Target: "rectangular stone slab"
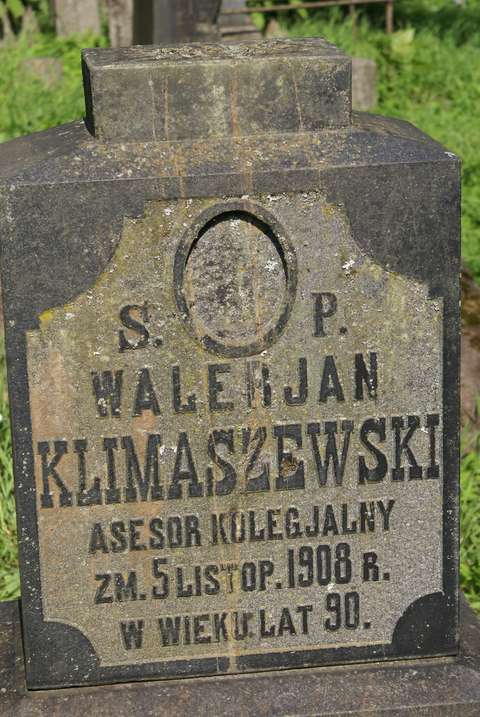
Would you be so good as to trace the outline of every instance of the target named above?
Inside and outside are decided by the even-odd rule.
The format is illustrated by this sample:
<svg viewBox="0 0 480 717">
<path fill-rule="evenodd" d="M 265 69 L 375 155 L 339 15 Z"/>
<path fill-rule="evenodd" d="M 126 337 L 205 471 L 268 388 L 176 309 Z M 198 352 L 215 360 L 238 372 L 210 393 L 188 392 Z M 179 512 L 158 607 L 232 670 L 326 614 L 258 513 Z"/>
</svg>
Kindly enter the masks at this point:
<svg viewBox="0 0 480 717">
<path fill-rule="evenodd" d="M 457 650 L 458 341 L 459 171 L 457 158 L 404 122 L 359 116 L 347 127 L 315 132 L 138 144 L 99 143 L 79 122 L 2 146 L 3 284 L 19 528 L 27 684 L 33 688 L 242 672 L 411 657 L 453 655 Z"/>
<path fill-rule="evenodd" d="M 283 39 L 267 43 L 236 45 L 232 46 L 204 43 L 176 46 L 121 48 L 106 53 L 96 49 L 83 51 L 83 62 L 86 93 L 87 121 L 95 135 L 103 141 L 164 141 L 283 132 L 309 132 L 325 127 L 345 126 L 350 123 L 351 101 L 351 60 L 336 48 L 319 37 L 294 45 Z"/>
</svg>

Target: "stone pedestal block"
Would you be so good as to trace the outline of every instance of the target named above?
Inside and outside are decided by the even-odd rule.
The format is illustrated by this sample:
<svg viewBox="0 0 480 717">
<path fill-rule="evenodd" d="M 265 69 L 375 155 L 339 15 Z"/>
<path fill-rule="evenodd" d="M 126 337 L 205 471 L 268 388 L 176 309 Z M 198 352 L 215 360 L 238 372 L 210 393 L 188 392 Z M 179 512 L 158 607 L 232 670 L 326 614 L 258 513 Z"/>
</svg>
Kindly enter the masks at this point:
<svg viewBox="0 0 480 717">
<path fill-rule="evenodd" d="M 368 111 L 373 109 L 377 103 L 377 67 L 375 61 L 367 58 L 362 58 L 354 57 L 352 60 L 352 105 L 354 110 L 361 111 Z"/>
</svg>

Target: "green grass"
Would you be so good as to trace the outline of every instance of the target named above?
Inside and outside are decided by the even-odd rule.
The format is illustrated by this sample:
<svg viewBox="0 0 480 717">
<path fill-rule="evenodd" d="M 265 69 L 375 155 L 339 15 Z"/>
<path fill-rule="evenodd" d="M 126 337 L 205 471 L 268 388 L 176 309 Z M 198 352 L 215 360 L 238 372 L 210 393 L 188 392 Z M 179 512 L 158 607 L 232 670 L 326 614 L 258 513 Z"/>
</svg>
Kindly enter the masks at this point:
<svg viewBox="0 0 480 717">
<path fill-rule="evenodd" d="M 477 448 L 464 455 L 461 464 L 461 538 L 460 549 L 461 557 L 460 574 L 462 587 L 470 603 L 475 610 L 480 614 L 480 522 L 479 518 L 480 498 L 480 450 L 480 435 L 476 439 Z"/>
<path fill-rule="evenodd" d="M 81 118 L 84 113 L 84 103 L 80 62 L 81 48 L 107 44 L 104 39 L 89 35 L 85 35 L 66 39 L 49 36 L 38 35 L 33 38 L 22 37 L 14 44 L 0 48 L 0 65 L 2 69 L 0 76 L 0 142 L 22 135 Z M 62 64 L 63 74 L 59 82 L 50 86 L 33 74 L 29 69 L 29 60 L 35 57 L 54 57 Z"/>
<path fill-rule="evenodd" d="M 19 593 L 19 580 L 17 550 L 17 542 L 13 485 L 12 453 L 5 371 L 5 359 L 3 350 L 0 346 L 0 482 L 0 601 L 16 597 Z"/>
</svg>

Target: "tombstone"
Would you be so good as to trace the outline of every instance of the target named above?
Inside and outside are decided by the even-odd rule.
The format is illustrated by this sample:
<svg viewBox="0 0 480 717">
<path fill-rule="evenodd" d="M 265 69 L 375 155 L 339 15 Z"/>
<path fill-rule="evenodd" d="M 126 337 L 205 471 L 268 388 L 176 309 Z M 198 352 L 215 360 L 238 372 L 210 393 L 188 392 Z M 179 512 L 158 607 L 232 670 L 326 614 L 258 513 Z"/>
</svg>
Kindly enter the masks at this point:
<svg viewBox="0 0 480 717">
<path fill-rule="evenodd" d="M 61 36 L 88 32 L 100 34 L 101 30 L 101 23 L 98 0 L 83 0 L 79 2 L 76 0 L 52 0 L 52 8 L 54 16 L 56 33 Z"/>
<path fill-rule="evenodd" d="M 3 286 L 22 582 L 21 627 L 15 602 L 0 610 L 0 703 L 14 714 L 254 714 L 450 714 L 475 714 L 480 703 L 480 631 L 471 613 L 463 607 L 459 650 L 458 523 L 459 164 L 457 158 L 413 127 L 397 120 L 351 114 L 351 60 L 321 39 L 279 40 L 245 46 L 197 45 L 84 51 L 86 123 L 76 122 L 1 145 Z"/>
<path fill-rule="evenodd" d="M 377 105 L 377 66 L 374 60 L 367 58 L 354 57 L 352 60 L 352 109 L 359 111 L 368 111 Z"/>
<path fill-rule="evenodd" d="M 246 8 L 246 0 L 222 0 L 221 5 L 221 10 L 219 16 L 219 26 L 222 37 L 225 42 L 237 42 L 245 40 L 259 40 L 262 36 L 260 31 L 253 23 L 250 15 L 242 13 Z"/>
<path fill-rule="evenodd" d="M 106 8 L 108 15 L 108 24 L 110 45 L 114 47 L 129 46 L 133 44 L 133 28 L 134 6 L 134 0 L 106 0 Z"/>
<path fill-rule="evenodd" d="M 166 44 L 197 41 L 208 41 L 220 39 L 217 23 L 217 18 L 221 0 L 138 0 L 134 3 L 133 20 L 133 32 L 134 44 Z"/>
</svg>

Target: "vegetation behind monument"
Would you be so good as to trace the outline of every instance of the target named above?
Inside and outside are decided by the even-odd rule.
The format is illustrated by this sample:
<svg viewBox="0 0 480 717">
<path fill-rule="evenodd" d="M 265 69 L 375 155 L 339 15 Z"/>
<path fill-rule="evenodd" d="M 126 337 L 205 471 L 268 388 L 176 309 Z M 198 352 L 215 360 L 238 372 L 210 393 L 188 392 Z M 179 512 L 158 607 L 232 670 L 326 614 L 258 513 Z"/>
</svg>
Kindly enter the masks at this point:
<svg viewBox="0 0 480 717">
<path fill-rule="evenodd" d="M 452 0 L 401 0 L 396 6 L 397 30 L 391 37 L 384 34 L 382 8 L 374 8 L 360 15 L 354 32 L 340 11 L 325 11 L 311 15 L 288 14 L 279 18 L 283 28 L 293 35 L 322 35 L 350 53 L 375 59 L 379 68 L 379 113 L 405 118 L 412 122 L 460 156 L 463 162 L 463 255 L 475 276 L 480 282 L 480 119 L 477 111 L 480 101 L 480 0 L 470 0 L 464 8 L 456 6 Z M 79 56 L 81 47 L 107 44 L 105 37 L 80 36 L 60 39 L 48 33 L 34 34 L 26 32 L 15 41 L 11 40 L 0 48 L 0 141 L 80 118 L 84 112 Z M 16 544 L 12 487 L 11 454 L 3 358 L 0 364 L 0 549 L 0 600 L 18 595 L 19 584 L 16 568 Z M 463 587 L 475 608 L 480 611 L 480 524 L 477 518 L 480 495 L 480 455 L 478 450 L 465 453 L 462 462 L 462 509 L 463 527 L 461 572 Z M 34 57 L 58 59 L 59 71 L 57 79 L 41 73 L 29 60 Z"/>
</svg>

